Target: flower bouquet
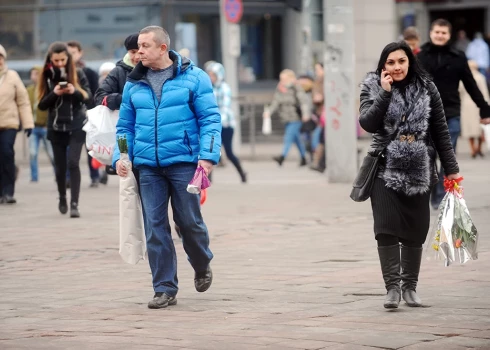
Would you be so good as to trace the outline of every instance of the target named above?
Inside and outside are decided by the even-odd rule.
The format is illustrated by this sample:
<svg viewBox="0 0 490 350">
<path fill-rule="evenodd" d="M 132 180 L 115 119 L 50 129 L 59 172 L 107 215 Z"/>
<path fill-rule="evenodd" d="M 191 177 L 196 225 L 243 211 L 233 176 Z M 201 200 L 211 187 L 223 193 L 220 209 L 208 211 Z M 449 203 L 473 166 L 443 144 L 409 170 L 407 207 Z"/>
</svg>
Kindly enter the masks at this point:
<svg viewBox="0 0 490 350">
<path fill-rule="evenodd" d="M 432 238 L 427 242 L 426 251 L 428 258 L 432 257 L 437 260 L 445 260 L 445 266 L 455 263 L 463 264 L 470 260 L 478 260 L 478 254 L 477 250 L 478 236 L 477 230 L 471 218 L 469 211 L 463 198 L 463 188 L 458 184 L 464 179 L 449 180 L 445 177 L 444 184 L 446 194 L 439 207 L 439 213 Z"/>
<path fill-rule="evenodd" d="M 132 170 L 132 164 L 129 159 L 126 135 L 122 137 L 118 137 L 117 141 L 120 152 L 120 160 L 126 169 L 128 169 L 128 175 L 125 177 L 120 177 L 119 198 L 119 216 L 120 236 L 119 253 L 123 260 L 130 264 L 135 264 L 142 259 L 146 259 L 147 255 L 146 242 L 141 202 L 136 179 Z"/>
</svg>

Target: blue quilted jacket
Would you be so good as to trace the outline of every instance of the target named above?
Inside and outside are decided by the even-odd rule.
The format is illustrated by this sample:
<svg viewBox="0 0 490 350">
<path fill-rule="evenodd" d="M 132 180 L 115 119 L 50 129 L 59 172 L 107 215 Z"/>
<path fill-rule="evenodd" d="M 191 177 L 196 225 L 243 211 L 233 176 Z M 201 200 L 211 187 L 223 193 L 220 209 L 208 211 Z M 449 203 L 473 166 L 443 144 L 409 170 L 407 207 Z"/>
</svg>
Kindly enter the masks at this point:
<svg viewBox="0 0 490 350">
<path fill-rule="evenodd" d="M 208 160 L 216 164 L 220 159 L 221 136 L 221 118 L 209 76 L 186 58 L 181 57 L 178 53 L 170 50 L 169 55 L 173 62 L 173 77 L 163 84 L 160 104 L 146 78 L 148 68 L 139 63 L 130 74 L 124 88 L 117 127 L 116 137 L 126 135 L 128 146 L 128 155 L 134 166 L 166 167 L 173 164 L 185 162 L 197 163 L 199 159 Z M 113 167 L 121 155 L 116 144 L 113 160 Z"/>
</svg>

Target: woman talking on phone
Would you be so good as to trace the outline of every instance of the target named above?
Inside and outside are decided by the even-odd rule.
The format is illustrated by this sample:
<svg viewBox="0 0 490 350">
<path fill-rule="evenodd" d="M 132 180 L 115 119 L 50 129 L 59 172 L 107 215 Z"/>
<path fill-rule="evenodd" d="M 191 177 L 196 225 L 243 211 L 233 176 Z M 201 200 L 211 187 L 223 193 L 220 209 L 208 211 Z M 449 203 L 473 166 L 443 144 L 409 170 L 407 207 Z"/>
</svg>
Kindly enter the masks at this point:
<svg viewBox="0 0 490 350">
<path fill-rule="evenodd" d="M 81 153 L 85 140 L 85 133 L 82 128 L 86 121 L 86 111 L 85 102 L 90 98 L 91 94 L 88 82 L 83 72 L 79 69 L 77 70 L 65 43 L 55 42 L 50 45 L 45 61 L 42 78 L 38 84 L 39 102 L 38 107 L 42 110 L 48 110 L 47 137 L 52 143 L 59 196 L 59 210 L 62 214 L 66 214 L 68 210 L 66 194 L 66 177 L 67 167 L 70 172 L 71 184 L 70 217 L 75 218 L 80 216 L 78 207 L 81 177 L 79 165 Z"/>
<path fill-rule="evenodd" d="M 447 177 L 451 179 L 459 179 L 459 169 L 451 143 L 440 95 L 430 77 L 420 66 L 409 46 L 403 42 L 395 42 L 387 45 L 382 51 L 376 72 L 368 73 L 361 86 L 360 105 L 360 125 L 367 131 L 373 134 L 371 149 L 383 153 L 370 197 L 374 221 L 374 231 L 377 244 L 382 273 L 387 292 L 384 308 L 397 308 L 402 296 L 408 306 L 415 307 L 422 305 L 416 291 L 422 255 L 422 245 L 425 241 L 429 229 L 430 213 L 429 205 L 430 189 L 438 180 L 435 164 L 436 153 L 438 154 Z"/>
</svg>

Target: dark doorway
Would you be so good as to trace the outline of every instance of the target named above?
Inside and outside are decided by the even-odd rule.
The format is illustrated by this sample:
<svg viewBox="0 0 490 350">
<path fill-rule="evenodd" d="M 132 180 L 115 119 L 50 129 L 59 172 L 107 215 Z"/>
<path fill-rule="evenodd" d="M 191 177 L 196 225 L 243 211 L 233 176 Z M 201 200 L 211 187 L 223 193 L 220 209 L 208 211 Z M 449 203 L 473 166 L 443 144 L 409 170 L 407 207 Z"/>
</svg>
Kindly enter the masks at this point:
<svg viewBox="0 0 490 350">
<path fill-rule="evenodd" d="M 439 18 L 443 18 L 449 21 L 453 27 L 453 41 L 456 33 L 460 30 L 465 30 L 469 39 L 473 39 L 475 33 L 478 32 L 485 34 L 485 28 L 486 8 L 472 8 L 470 9 L 439 10 L 430 11 L 430 18 L 431 22 Z"/>
</svg>

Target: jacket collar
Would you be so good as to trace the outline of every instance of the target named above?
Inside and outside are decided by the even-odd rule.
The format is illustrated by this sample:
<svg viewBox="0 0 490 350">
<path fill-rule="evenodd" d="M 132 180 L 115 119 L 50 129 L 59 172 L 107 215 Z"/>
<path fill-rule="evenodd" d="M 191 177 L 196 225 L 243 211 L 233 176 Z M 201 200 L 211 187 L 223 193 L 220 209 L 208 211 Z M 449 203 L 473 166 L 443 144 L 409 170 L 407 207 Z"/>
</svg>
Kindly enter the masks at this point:
<svg viewBox="0 0 490 350">
<path fill-rule="evenodd" d="M 193 66 L 193 62 L 189 59 L 181 56 L 176 52 L 170 49 L 169 54 L 169 58 L 173 61 L 172 68 L 173 72 L 172 79 L 178 75 L 184 72 Z M 149 68 L 144 66 L 139 62 L 128 76 L 128 80 L 136 82 L 146 79 L 146 75 Z"/>
<path fill-rule="evenodd" d="M 453 55 L 458 56 L 461 52 L 452 46 L 452 44 L 448 44 L 444 46 L 437 46 L 431 43 L 432 42 L 428 42 L 421 46 L 421 51 L 432 52 L 447 52 Z"/>
</svg>

